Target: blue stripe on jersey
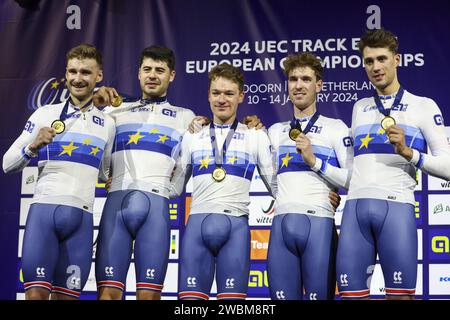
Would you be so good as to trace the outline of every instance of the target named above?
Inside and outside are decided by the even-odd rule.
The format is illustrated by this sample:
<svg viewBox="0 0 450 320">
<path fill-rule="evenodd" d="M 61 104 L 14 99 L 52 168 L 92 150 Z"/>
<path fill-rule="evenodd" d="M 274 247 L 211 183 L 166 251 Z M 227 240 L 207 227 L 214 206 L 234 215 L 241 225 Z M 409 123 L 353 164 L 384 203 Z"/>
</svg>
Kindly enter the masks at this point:
<svg viewBox="0 0 450 320">
<path fill-rule="evenodd" d="M 139 131 L 143 134 L 160 135 L 167 135 L 173 141 L 179 142 L 181 140 L 182 134 L 176 130 L 170 127 L 153 124 L 149 124 L 133 123 L 131 124 L 126 124 L 116 127 L 116 135 L 124 133 L 129 133 L 133 134 Z"/>
<path fill-rule="evenodd" d="M 374 124 L 369 124 L 356 127 L 354 135 L 357 136 L 361 135 L 365 135 L 368 133 L 373 134 L 377 134 L 381 128 L 381 127 L 380 123 L 376 123 Z M 397 126 L 398 126 L 404 130 L 406 136 L 409 136 L 424 140 L 424 138 L 421 132 L 418 128 L 410 126 L 403 124 L 397 124 Z"/>
<path fill-rule="evenodd" d="M 83 144 L 87 144 L 95 147 L 97 146 L 103 149 L 104 149 L 105 145 L 106 145 L 106 141 L 101 139 L 96 136 L 88 135 L 79 133 L 67 132 L 63 132 L 62 134 L 56 135 L 53 141 L 69 142 L 73 141 L 75 143 Z"/>
<path fill-rule="evenodd" d="M 239 164 L 240 165 L 246 165 L 250 162 L 253 163 L 256 161 L 253 161 L 251 156 L 248 153 L 235 151 L 228 151 L 226 155 L 226 163 L 231 161 L 233 165 Z M 214 159 L 213 155 L 211 150 L 201 150 L 199 151 L 194 151 L 192 154 L 191 158 L 191 162 L 194 164 L 198 164 L 203 159 L 207 156 L 210 158 Z M 215 163 L 214 161 L 210 163 Z"/>
<path fill-rule="evenodd" d="M 312 150 L 315 155 L 320 155 L 324 157 L 328 157 L 337 158 L 336 154 L 334 150 L 334 149 L 323 146 L 316 145 L 312 144 Z M 297 153 L 297 149 L 296 149 L 295 145 L 281 145 L 283 146 L 279 146 L 279 151 L 278 149 L 279 154 L 293 153 Z"/>
<path fill-rule="evenodd" d="M 357 156 L 363 154 L 395 154 L 395 148 L 389 141 L 386 134 L 384 133 L 379 124 L 374 124 L 357 127 L 355 131 L 354 148 L 354 155 Z M 422 134 L 419 129 L 412 127 L 403 125 L 399 125 L 405 132 L 405 139 L 406 145 L 421 152 L 426 152 L 426 143 Z"/>
<path fill-rule="evenodd" d="M 222 166 L 225 170 L 227 175 L 231 175 L 244 178 L 250 181 L 252 180 L 253 174 L 256 165 L 248 163 L 246 166 L 240 165 L 235 165 L 225 164 Z M 201 165 L 194 164 L 192 173 L 193 177 L 205 174 L 211 174 L 215 168 L 215 164 L 211 162 L 208 166 L 208 168 L 202 167 L 204 168 L 200 169 Z"/>
<path fill-rule="evenodd" d="M 154 133 L 135 131 L 131 132 L 123 132 L 116 135 L 113 149 L 113 153 L 124 150 L 142 150 L 156 152 L 164 154 L 171 157 L 173 149 L 178 145 L 178 140 L 172 140 L 170 136 L 165 134 Z"/>
<path fill-rule="evenodd" d="M 103 149 L 97 146 L 89 145 L 88 144 L 76 143 L 72 141 L 53 141 L 52 143 L 43 148 L 39 152 L 39 161 L 46 160 L 61 161 L 65 161 L 74 162 L 91 166 L 98 169 L 100 165 L 103 153 Z"/>
<path fill-rule="evenodd" d="M 245 178 L 245 179 L 250 180 L 252 179 L 255 166 L 253 162 L 249 161 L 250 155 L 246 153 L 241 152 L 227 151 L 226 162 L 222 167 L 226 170 L 226 173 L 232 175 Z M 194 177 L 198 175 L 207 174 L 211 174 L 215 167 L 215 161 L 212 155 L 212 150 L 202 150 L 200 151 L 195 151 L 192 155 L 191 160 L 193 164 L 193 168 L 192 173 Z M 206 168 L 205 165 L 202 166 L 201 160 L 207 159 L 205 158 L 209 158 L 208 164 Z"/>
<path fill-rule="evenodd" d="M 312 171 L 310 167 L 303 160 L 301 156 L 297 151 L 295 146 L 280 146 L 279 150 L 278 163 L 278 174 L 281 174 L 285 172 Z M 330 164 L 336 167 L 340 167 L 335 151 L 333 149 L 321 146 L 317 146 L 313 145 L 313 152 L 317 158 L 319 158 L 323 161 L 322 166 L 324 169 L 327 164 Z"/>
</svg>

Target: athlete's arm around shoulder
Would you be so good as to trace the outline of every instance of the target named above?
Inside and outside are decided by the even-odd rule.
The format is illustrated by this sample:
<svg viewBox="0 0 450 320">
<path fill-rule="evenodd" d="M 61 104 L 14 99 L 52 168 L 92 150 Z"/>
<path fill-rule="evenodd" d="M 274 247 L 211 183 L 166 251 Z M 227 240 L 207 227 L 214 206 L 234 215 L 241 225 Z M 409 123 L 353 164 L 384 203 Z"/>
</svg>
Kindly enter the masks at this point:
<svg viewBox="0 0 450 320">
<path fill-rule="evenodd" d="M 350 130 L 351 137 L 354 139 L 354 134 L 357 124 L 359 114 L 363 111 L 364 108 L 369 107 L 372 103 L 372 102 L 371 98 L 366 97 L 359 100 L 354 103 L 352 111 L 352 118 Z"/>
<path fill-rule="evenodd" d="M 107 181 L 111 174 L 111 159 L 116 130 L 115 123 L 114 119 L 108 114 L 104 114 L 105 122 L 105 127 L 107 131 L 107 139 L 105 147 L 99 172 L 99 178 L 103 181 Z"/>
<path fill-rule="evenodd" d="M 279 142 L 280 138 L 280 129 L 281 131 L 283 127 L 283 123 L 279 122 L 280 123 L 276 123 L 270 126 L 267 133 L 272 147 L 274 150 L 278 149 L 278 148 L 280 144 Z"/>
<path fill-rule="evenodd" d="M 334 134 L 332 136 L 333 142 L 333 146 L 340 168 L 332 166 L 329 166 L 329 170 L 328 175 L 332 183 L 336 186 L 348 189 L 351 177 L 353 162 L 354 153 L 353 144 L 353 139 L 351 136 L 351 131 L 343 121 L 339 119 L 333 119 L 333 130 Z"/>
<path fill-rule="evenodd" d="M 190 177 L 192 172 L 191 155 L 191 146 L 193 142 L 193 136 L 197 134 L 191 134 L 188 130 L 183 135 L 180 149 L 180 153 L 176 160 L 175 168 L 171 179 L 169 197 L 171 198 L 175 198 L 181 195 Z"/>
<path fill-rule="evenodd" d="M 420 129 L 431 152 L 431 154 L 422 153 L 415 149 L 413 149 L 413 155 L 411 161 L 415 166 L 430 175 L 447 180 L 450 180 L 450 146 L 445 129 L 443 117 L 440 109 L 436 103 L 432 99 L 426 98 L 422 98 L 423 102 L 418 112 L 420 112 Z"/>
<path fill-rule="evenodd" d="M 268 135 L 265 129 L 257 129 L 253 128 L 248 130 L 254 134 L 256 138 L 257 152 L 257 167 L 263 182 L 268 190 L 272 195 L 274 197 L 276 197 L 277 189 L 276 172 L 276 168 L 274 160 L 273 149 Z"/>
<path fill-rule="evenodd" d="M 316 163 L 310 168 L 330 183 L 336 187 L 348 188 L 350 182 L 351 170 L 353 158 L 353 145 L 349 129 L 344 122 L 339 119 L 326 118 L 325 121 L 324 126 L 326 126 L 327 138 L 332 149 L 332 153 L 336 156 L 338 166 L 331 163 L 331 161 L 325 161 L 316 156 Z"/>
<path fill-rule="evenodd" d="M 38 157 L 39 149 L 52 142 L 53 138 L 55 135 L 55 130 L 49 127 L 44 127 L 44 124 L 48 119 L 47 113 L 50 108 L 45 106 L 36 110 L 30 117 L 26 123 L 21 135 L 17 138 L 8 150 L 3 157 L 3 169 L 5 173 L 11 173 L 20 171 L 27 166 L 32 157 Z"/>
<path fill-rule="evenodd" d="M 195 117 L 196 117 L 194 112 L 191 109 L 183 107 L 183 108 L 180 107 L 183 113 L 183 120 L 184 126 L 183 126 L 185 130 L 188 130 L 189 126 Z"/>
</svg>

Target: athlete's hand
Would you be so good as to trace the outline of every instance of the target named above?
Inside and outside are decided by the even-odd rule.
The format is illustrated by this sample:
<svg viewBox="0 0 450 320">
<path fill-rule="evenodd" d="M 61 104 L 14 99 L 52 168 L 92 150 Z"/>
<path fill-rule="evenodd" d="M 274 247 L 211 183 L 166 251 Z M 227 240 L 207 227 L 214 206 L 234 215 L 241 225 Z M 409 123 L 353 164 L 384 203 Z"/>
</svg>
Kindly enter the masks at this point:
<svg viewBox="0 0 450 320">
<path fill-rule="evenodd" d="M 396 125 L 392 125 L 386 129 L 386 133 L 391 144 L 393 144 L 395 148 L 395 152 L 400 155 L 402 156 L 409 161 L 412 159 L 413 153 L 412 149 L 406 146 L 404 130 L 398 126 Z"/>
<path fill-rule="evenodd" d="M 245 116 L 242 121 L 243 124 L 248 125 L 246 126 L 250 129 L 252 128 L 259 129 L 263 129 L 265 128 L 263 124 L 257 115 L 252 115 L 250 116 Z"/>
<path fill-rule="evenodd" d="M 39 131 L 37 136 L 33 142 L 29 145 L 29 148 L 31 152 L 36 153 L 43 147 L 51 143 L 56 134 L 56 132 L 53 128 L 49 127 L 44 127 L 39 130 Z"/>
<path fill-rule="evenodd" d="M 316 161 L 316 157 L 313 152 L 311 143 L 308 137 L 303 133 L 301 133 L 296 139 L 296 147 L 299 152 L 300 152 L 301 156 L 304 161 L 308 166 L 312 167 L 315 165 Z"/>
<path fill-rule="evenodd" d="M 108 193 L 109 193 L 110 187 L 111 189 L 112 177 L 109 177 L 107 181 L 105 183 L 105 188 Z"/>
<path fill-rule="evenodd" d="M 93 104 L 97 107 L 101 107 L 109 105 L 111 105 L 111 103 L 114 99 L 115 97 L 119 96 L 119 95 L 115 89 L 111 87 L 102 86 L 94 93 L 93 98 Z"/>
<path fill-rule="evenodd" d="M 335 212 L 338 207 L 339 207 L 341 199 L 340 195 L 336 192 L 337 191 L 332 190 L 329 193 L 329 198 L 330 202 Z"/>
<path fill-rule="evenodd" d="M 207 125 L 212 122 L 211 121 L 210 119 L 204 116 L 196 116 L 191 122 L 188 127 L 188 131 L 191 133 L 195 133 L 199 132 L 202 128 L 202 127 Z"/>
</svg>

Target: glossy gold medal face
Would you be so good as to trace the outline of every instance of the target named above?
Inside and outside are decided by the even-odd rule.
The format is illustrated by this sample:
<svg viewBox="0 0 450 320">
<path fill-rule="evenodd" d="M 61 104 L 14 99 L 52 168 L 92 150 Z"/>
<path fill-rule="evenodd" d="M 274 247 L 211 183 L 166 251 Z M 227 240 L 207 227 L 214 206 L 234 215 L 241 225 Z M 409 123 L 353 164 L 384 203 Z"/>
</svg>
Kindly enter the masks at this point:
<svg viewBox="0 0 450 320">
<path fill-rule="evenodd" d="M 226 170 L 221 167 L 217 167 L 213 170 L 212 175 L 213 179 L 218 182 L 220 182 L 224 180 L 226 176 Z"/>
<path fill-rule="evenodd" d="M 381 121 L 381 127 L 385 130 L 389 127 L 396 124 L 396 122 L 394 118 L 390 116 L 385 116 Z"/>
<path fill-rule="evenodd" d="M 63 121 L 61 120 L 56 120 L 52 122 L 51 127 L 55 130 L 56 134 L 60 134 L 65 131 L 65 125 Z"/>
<path fill-rule="evenodd" d="M 289 136 L 291 140 L 295 141 L 298 136 L 300 135 L 302 131 L 300 129 L 296 128 L 291 128 L 289 132 Z"/>
<path fill-rule="evenodd" d="M 122 103 L 123 102 L 123 98 L 119 95 L 115 97 L 111 103 L 111 106 L 115 107 L 119 107 Z"/>
</svg>

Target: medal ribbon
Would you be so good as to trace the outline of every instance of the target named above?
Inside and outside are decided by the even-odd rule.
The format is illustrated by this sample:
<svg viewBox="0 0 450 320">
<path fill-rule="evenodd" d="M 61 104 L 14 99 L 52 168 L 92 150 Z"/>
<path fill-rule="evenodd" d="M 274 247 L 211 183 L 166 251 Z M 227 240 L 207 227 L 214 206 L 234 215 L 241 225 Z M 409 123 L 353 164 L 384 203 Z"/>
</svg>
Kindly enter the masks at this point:
<svg viewBox="0 0 450 320">
<path fill-rule="evenodd" d="M 235 119 L 235 120 L 231 126 L 229 131 L 224 142 L 221 153 L 219 151 L 217 141 L 215 133 L 215 126 L 213 121 L 210 125 L 210 136 L 212 148 L 213 155 L 215 160 L 215 163 L 217 167 L 221 167 L 225 159 L 224 159 L 226 155 L 226 152 L 233 137 L 235 131 L 237 127 L 238 123 L 237 119 Z"/>
<path fill-rule="evenodd" d="M 163 96 L 163 97 L 150 98 L 144 99 L 140 99 L 140 102 L 141 106 L 145 106 L 145 105 L 154 103 L 157 104 L 161 104 L 167 102 L 167 96 Z"/>
<path fill-rule="evenodd" d="M 375 91 L 373 96 L 378 110 L 386 117 L 390 115 L 390 111 L 394 108 L 398 106 L 401 101 L 402 97 L 404 93 L 404 90 L 401 86 L 395 98 L 391 108 L 389 109 L 385 109 L 377 92 Z"/>
<path fill-rule="evenodd" d="M 305 135 L 308 133 L 313 126 L 317 120 L 319 118 L 320 114 L 317 110 L 310 119 L 306 127 L 302 131 Z M 299 120 L 295 118 L 295 115 L 293 119 L 290 124 L 290 125 L 292 129 L 296 127 L 298 124 L 301 128 L 301 124 L 300 123 L 299 125 Z"/>
<path fill-rule="evenodd" d="M 67 119 L 70 115 L 71 116 L 79 111 L 81 111 L 81 107 L 80 110 L 76 110 L 73 112 L 69 114 L 67 114 L 68 109 L 69 105 L 70 102 L 71 104 L 71 100 L 69 97 L 66 101 L 64 106 L 62 110 L 60 115 L 59 120 L 63 121 Z M 90 105 L 92 101 L 92 97 L 84 106 L 83 108 Z"/>
</svg>

